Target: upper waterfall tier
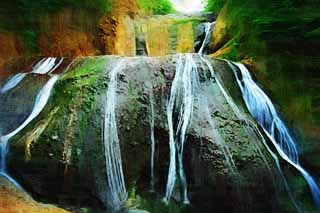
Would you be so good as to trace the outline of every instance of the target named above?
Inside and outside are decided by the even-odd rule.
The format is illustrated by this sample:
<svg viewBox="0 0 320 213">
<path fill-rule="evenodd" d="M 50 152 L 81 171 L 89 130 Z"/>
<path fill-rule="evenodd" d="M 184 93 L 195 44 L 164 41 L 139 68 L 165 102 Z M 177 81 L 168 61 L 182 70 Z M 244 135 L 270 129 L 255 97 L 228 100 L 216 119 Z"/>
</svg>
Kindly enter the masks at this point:
<svg viewBox="0 0 320 213">
<path fill-rule="evenodd" d="M 199 50 L 206 34 L 206 28 L 204 22 L 207 22 L 208 18 L 204 16 L 169 15 L 164 16 L 150 16 L 133 19 L 127 16 L 118 17 L 105 19 L 100 26 L 100 34 L 101 38 L 104 42 L 104 51 L 108 54 L 112 55 L 133 56 L 138 55 L 161 56 L 179 53 L 193 53 Z"/>
</svg>

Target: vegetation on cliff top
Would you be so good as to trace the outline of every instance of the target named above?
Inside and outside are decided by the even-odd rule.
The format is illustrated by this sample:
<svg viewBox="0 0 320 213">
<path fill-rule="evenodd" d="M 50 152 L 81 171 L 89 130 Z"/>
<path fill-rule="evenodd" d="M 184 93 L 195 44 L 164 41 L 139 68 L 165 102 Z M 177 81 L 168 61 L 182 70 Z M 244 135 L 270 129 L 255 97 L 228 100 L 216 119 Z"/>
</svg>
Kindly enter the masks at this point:
<svg viewBox="0 0 320 213">
<path fill-rule="evenodd" d="M 220 11 L 226 2 L 228 0 L 206 0 L 207 5 L 206 6 L 205 10 L 210 12 L 217 13 Z"/>
<path fill-rule="evenodd" d="M 168 14 L 174 12 L 173 6 L 169 0 L 137 0 L 138 5 L 143 12 L 150 12 L 153 14 L 157 15 L 161 15 Z"/>
<path fill-rule="evenodd" d="M 309 0 L 305 1 L 297 0 L 282 0 L 274 2 L 265 2 L 254 0 L 208 0 L 207 10 L 216 13 L 220 11 L 220 19 L 226 23 L 226 31 L 225 42 L 232 40 L 239 54 L 234 54 L 228 58 L 235 60 L 243 58 L 244 54 L 253 57 L 263 55 L 269 50 L 278 55 L 280 49 L 282 52 L 287 51 L 294 54 L 302 54 L 314 55 L 317 51 L 320 45 L 318 38 L 320 30 L 319 20 L 320 16 L 319 10 L 317 6 L 316 0 Z M 305 48 L 310 48 L 305 54 Z M 222 47 L 217 45 L 216 49 Z"/>
</svg>

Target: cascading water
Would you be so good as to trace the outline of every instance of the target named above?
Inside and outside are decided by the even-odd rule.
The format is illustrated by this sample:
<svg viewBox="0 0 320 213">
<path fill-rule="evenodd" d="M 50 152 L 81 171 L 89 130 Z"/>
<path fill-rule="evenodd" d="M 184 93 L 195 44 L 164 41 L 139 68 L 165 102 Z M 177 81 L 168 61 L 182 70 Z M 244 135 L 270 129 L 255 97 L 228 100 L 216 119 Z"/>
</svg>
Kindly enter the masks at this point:
<svg viewBox="0 0 320 213">
<path fill-rule="evenodd" d="M 31 73 L 36 74 L 42 74 L 40 75 L 48 74 L 52 73 L 54 71 L 60 66 L 64 59 L 62 57 L 59 61 L 58 58 L 54 58 L 48 57 L 50 58 L 45 58 L 39 61 L 33 68 L 31 72 Z M 0 93 L 3 94 L 9 91 L 17 86 L 28 74 L 29 73 L 18 73 L 9 79 L 2 88 L 1 87 Z"/>
<path fill-rule="evenodd" d="M 183 158 L 184 146 L 186 138 L 186 133 L 191 122 L 194 104 L 194 98 L 198 88 L 199 84 L 198 68 L 193 58 L 192 54 L 186 54 L 179 57 L 177 64 L 175 76 L 171 88 L 170 96 L 167 108 L 167 115 L 169 131 L 170 160 L 166 194 L 164 201 L 169 202 L 171 196 L 176 182 L 176 151 L 178 158 L 178 173 L 183 192 L 183 202 L 186 204 L 190 203 L 187 194 L 187 183 L 183 165 Z M 178 113 L 178 124 L 175 132 L 173 122 L 174 112 Z"/>
<path fill-rule="evenodd" d="M 300 212 L 300 209 L 295 200 L 283 173 L 279 160 L 277 156 L 270 148 L 267 144 L 267 143 L 264 137 L 255 123 L 250 120 L 246 119 L 232 99 L 232 98 L 223 87 L 222 82 L 219 82 L 219 78 L 217 82 L 220 88 L 222 88 L 222 91 L 228 103 L 231 107 L 238 118 L 248 127 L 252 128 L 254 132 L 258 135 L 262 142 L 264 146 L 267 150 L 275 162 L 276 167 L 282 180 L 291 200 L 298 212 Z M 262 158 L 264 161 L 266 166 L 271 173 L 271 169 L 268 164 L 262 152 L 258 146 L 257 145 L 257 149 L 259 154 Z M 232 69 L 235 72 L 234 68 L 231 62 L 227 60 L 225 60 Z M 214 73 L 211 64 L 206 60 L 209 67 L 211 71 L 211 73 Z"/>
<path fill-rule="evenodd" d="M 32 73 L 37 74 L 48 74 L 52 72 L 59 67 L 63 60 L 63 58 L 62 57 L 59 61 L 58 58 L 56 58 L 48 57 L 43 59 L 35 65 L 32 71 Z"/>
<path fill-rule="evenodd" d="M 26 77 L 27 73 L 19 73 L 15 75 L 8 80 L 5 85 L 1 88 L 0 92 L 2 93 L 0 94 L 3 94 L 14 88 Z"/>
<path fill-rule="evenodd" d="M 209 23 L 209 22 L 204 24 L 205 28 L 205 37 L 201 47 L 198 52 L 199 55 L 202 55 L 204 50 L 205 50 L 206 46 L 209 44 L 211 36 L 211 33 L 214 27 L 216 22 Z"/>
<path fill-rule="evenodd" d="M 244 100 L 248 109 L 252 115 L 257 121 L 275 147 L 280 156 L 287 162 L 291 165 L 298 170 L 305 179 L 309 186 L 312 193 L 313 198 L 318 207 L 320 207 L 320 190 L 318 185 L 310 175 L 300 166 L 298 156 L 298 152 L 294 141 L 287 128 L 283 122 L 278 115 L 274 106 L 269 98 L 260 88 L 253 80 L 247 68 L 243 64 L 239 63 L 232 63 L 237 66 L 240 71 L 242 76 L 242 80 L 241 81 L 235 69 L 233 69 L 237 82 L 243 95 Z"/>
<path fill-rule="evenodd" d="M 9 145 L 8 144 L 10 139 L 20 132 L 23 129 L 34 119 L 39 115 L 46 105 L 49 99 L 52 90 L 54 85 L 60 76 L 56 75 L 51 78 L 39 92 L 35 100 L 35 103 L 33 107 L 32 111 L 25 121 L 16 129 L 10 133 L 6 135 L 1 136 L 0 141 L 0 155 L 1 160 L 0 165 L 0 174 L 8 178 L 9 182 L 10 181 L 17 186 L 19 186 L 19 184 L 7 174 L 6 167 L 6 157 L 8 153 L 8 149 Z"/>
<path fill-rule="evenodd" d="M 108 89 L 106 95 L 106 101 L 104 111 L 104 127 L 103 136 L 105 152 L 107 178 L 109 197 L 108 201 L 112 208 L 116 210 L 120 210 L 127 198 L 127 193 L 124 178 L 122 166 L 121 153 L 118 135 L 117 123 L 116 114 L 115 107 L 116 109 L 116 103 L 117 89 L 118 79 L 117 75 L 121 70 L 124 64 L 124 60 L 120 58 L 120 60 L 117 64 L 112 70 L 109 75 L 110 79 Z"/>
</svg>

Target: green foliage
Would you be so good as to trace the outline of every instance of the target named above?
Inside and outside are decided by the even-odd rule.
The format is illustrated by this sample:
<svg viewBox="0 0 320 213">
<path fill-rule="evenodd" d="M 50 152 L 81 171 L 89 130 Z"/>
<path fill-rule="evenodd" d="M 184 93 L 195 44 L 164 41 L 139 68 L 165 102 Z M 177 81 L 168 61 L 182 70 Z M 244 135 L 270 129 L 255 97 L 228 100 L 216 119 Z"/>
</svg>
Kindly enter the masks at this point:
<svg viewBox="0 0 320 213">
<path fill-rule="evenodd" d="M 81 9 L 86 10 L 90 10 L 95 11 L 99 13 L 105 13 L 109 11 L 111 6 L 110 0 L 13 0 L 13 4 L 17 4 L 17 9 L 24 14 L 37 15 L 36 13 L 47 13 L 54 12 L 63 8 Z"/>
<path fill-rule="evenodd" d="M 148 13 L 156 14 L 161 15 L 168 14 L 174 12 L 173 6 L 169 0 L 137 0 L 138 5 L 143 12 Z"/>
<path fill-rule="evenodd" d="M 31 27 L 34 27 L 41 17 L 65 9 L 71 9 L 77 11 L 86 11 L 89 13 L 94 13 L 100 15 L 110 12 L 111 8 L 111 0 L 4 0 L 0 2 L 0 27 L 5 29 L 12 30 L 18 30 L 22 28 L 30 30 Z"/>
<path fill-rule="evenodd" d="M 206 0 L 207 4 L 206 9 L 206 11 L 208 11 L 216 13 L 220 12 L 220 11 L 225 4 L 227 0 Z"/>
<path fill-rule="evenodd" d="M 37 33 L 35 31 L 31 30 L 26 30 L 22 32 L 21 35 L 23 39 L 25 46 L 30 52 L 36 52 L 38 50 L 37 41 Z"/>
</svg>

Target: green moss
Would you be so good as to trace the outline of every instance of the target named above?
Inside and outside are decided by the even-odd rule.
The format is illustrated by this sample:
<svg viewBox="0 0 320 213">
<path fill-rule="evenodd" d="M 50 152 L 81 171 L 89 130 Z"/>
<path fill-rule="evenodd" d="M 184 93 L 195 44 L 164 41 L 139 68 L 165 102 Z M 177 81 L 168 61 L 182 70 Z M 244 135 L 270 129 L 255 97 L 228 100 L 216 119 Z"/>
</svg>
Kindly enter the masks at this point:
<svg viewBox="0 0 320 213">
<path fill-rule="evenodd" d="M 143 199 L 141 199 L 139 208 L 140 208 L 153 213 L 161 213 L 165 212 L 170 213 L 187 213 L 192 212 L 189 206 L 184 205 L 173 202 L 171 202 L 167 205 L 160 199 L 158 198 L 157 200 L 154 196 L 150 195 L 149 196 L 145 195 L 147 196 L 143 196 Z"/>
<path fill-rule="evenodd" d="M 131 127 L 133 127 L 137 124 L 135 122 L 138 120 L 140 114 L 143 107 L 140 102 L 140 100 L 142 96 L 142 91 L 141 91 L 137 88 L 140 88 L 132 82 L 129 82 L 128 93 L 128 102 L 131 104 L 128 104 L 126 110 L 124 111 L 128 112 L 125 114 L 129 116 L 130 117 L 126 118 L 129 122 L 132 122 L 128 125 Z M 134 123 L 132 123 L 133 121 Z"/>
<path fill-rule="evenodd" d="M 173 201 L 168 204 L 168 205 L 163 202 L 159 196 L 158 198 L 155 194 L 145 193 L 142 195 L 137 194 L 137 187 L 135 182 L 132 182 L 132 183 L 128 190 L 129 194 L 127 202 L 125 206 L 130 209 L 139 209 L 154 213 L 161 213 L 165 212 L 170 213 L 187 213 L 192 212 L 190 206 L 185 205 L 173 202 Z"/>
</svg>

